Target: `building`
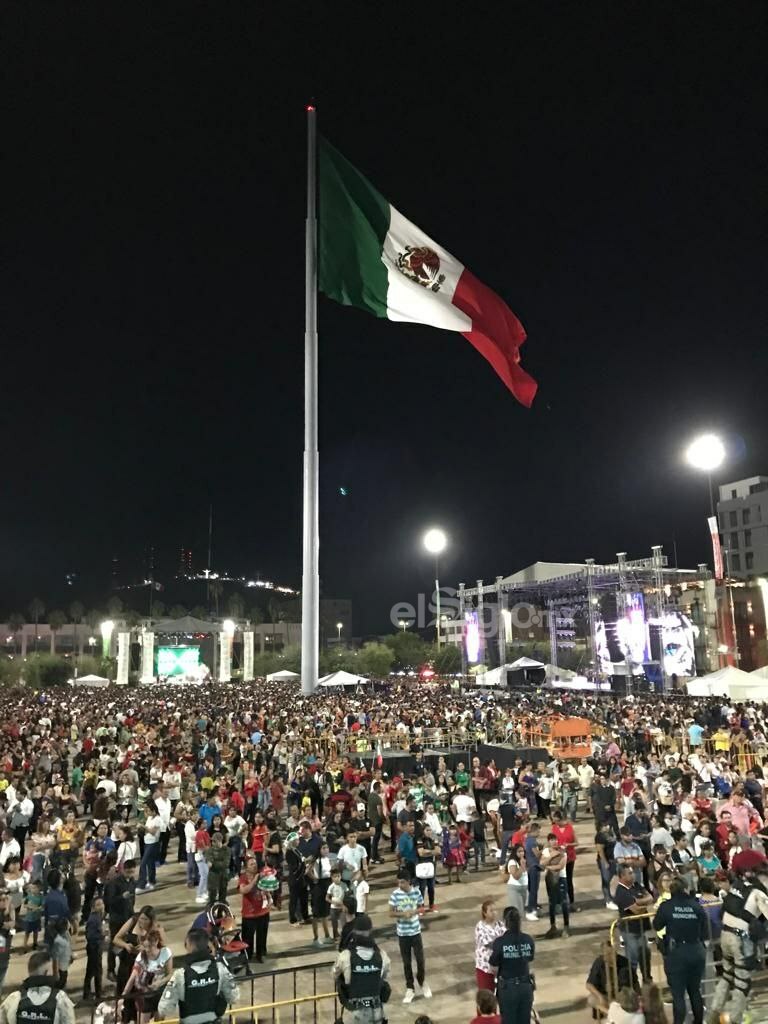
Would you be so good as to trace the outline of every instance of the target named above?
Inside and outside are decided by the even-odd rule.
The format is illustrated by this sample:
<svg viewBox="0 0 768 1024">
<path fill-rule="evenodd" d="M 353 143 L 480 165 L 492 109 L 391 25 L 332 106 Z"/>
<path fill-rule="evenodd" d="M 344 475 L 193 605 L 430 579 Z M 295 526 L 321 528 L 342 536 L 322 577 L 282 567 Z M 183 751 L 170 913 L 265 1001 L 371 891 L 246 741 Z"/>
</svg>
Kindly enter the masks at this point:
<svg viewBox="0 0 768 1024">
<path fill-rule="evenodd" d="M 759 576 L 768 573 L 768 477 L 757 476 L 721 485 L 719 489 L 719 500 L 717 504 L 717 515 L 724 553 L 726 574 L 742 578 L 753 575 Z"/>
</svg>

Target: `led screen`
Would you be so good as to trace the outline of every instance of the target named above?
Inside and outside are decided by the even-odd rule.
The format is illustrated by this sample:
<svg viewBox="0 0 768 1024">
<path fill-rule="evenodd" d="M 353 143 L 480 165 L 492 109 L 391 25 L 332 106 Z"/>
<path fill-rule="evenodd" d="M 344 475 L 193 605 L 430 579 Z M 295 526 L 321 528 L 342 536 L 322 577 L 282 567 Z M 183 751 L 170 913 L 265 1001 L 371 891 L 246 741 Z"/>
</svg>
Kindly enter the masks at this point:
<svg viewBox="0 0 768 1024">
<path fill-rule="evenodd" d="M 479 662 L 480 646 L 479 623 L 478 615 L 476 611 L 465 612 L 465 643 L 468 662 L 475 663 Z"/>
<path fill-rule="evenodd" d="M 162 676 L 187 675 L 197 675 L 200 658 L 200 650 L 198 646 L 178 646 L 158 646 L 157 661 L 157 675 Z"/>
</svg>

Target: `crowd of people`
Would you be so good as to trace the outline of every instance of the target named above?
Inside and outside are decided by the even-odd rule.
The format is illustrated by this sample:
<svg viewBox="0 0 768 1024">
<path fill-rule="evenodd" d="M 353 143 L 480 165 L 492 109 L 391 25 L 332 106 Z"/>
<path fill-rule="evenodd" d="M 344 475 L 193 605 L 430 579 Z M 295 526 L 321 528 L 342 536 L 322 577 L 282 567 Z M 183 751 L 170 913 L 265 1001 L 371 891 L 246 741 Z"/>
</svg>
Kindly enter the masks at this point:
<svg viewBox="0 0 768 1024">
<path fill-rule="evenodd" d="M 375 938 L 389 924 L 401 959 L 403 1004 L 433 997 L 421 922 L 439 910 L 435 885 L 463 885 L 469 877 L 492 870 L 501 876 L 505 898 L 484 900 L 474 937 L 477 1019 L 527 1024 L 534 1009 L 533 965 L 538 939 L 568 938 L 583 901 L 573 889 L 576 859 L 585 855 L 573 828 L 578 819 L 594 822 L 594 860 L 606 910 L 617 916 L 616 943 L 592 964 L 586 988 L 591 1007 L 615 1024 L 658 1024 L 666 1011 L 651 978 L 651 950 L 661 949 L 676 1024 L 685 1019 L 687 996 L 696 1024 L 704 1018 L 701 983 L 709 963 L 719 979 L 705 1009 L 714 1016 L 727 1007 L 735 1024 L 744 1014 L 768 908 L 763 774 L 764 710 L 715 700 L 532 693 L 495 698 L 442 686 L 394 686 L 383 692 L 303 697 L 291 685 L 260 683 L 176 690 L 7 694 L 0 701 L 0 986 L 13 954 L 29 952 L 29 979 L 0 1006 L 0 1024 L 48 1012 L 51 1024 L 68 1024 L 75 1014 L 66 992 L 74 947 L 84 944 L 83 1000 L 117 1006 L 121 1020 L 142 1023 L 179 1013 L 192 1024 L 206 1024 L 237 998 L 236 968 L 265 962 L 270 952 L 270 921 L 276 913 L 336 954 L 335 976 L 348 1021 L 379 1024 L 395 981 L 390 960 Z M 529 722 L 560 715 L 579 715 L 593 722 L 592 755 L 573 763 L 543 753 L 505 766 L 477 755 L 478 741 L 523 736 Z M 182 865 L 192 913 L 184 950 L 173 950 L 151 896 L 172 863 Z M 385 857 L 396 876 L 389 882 L 388 921 L 376 921 L 370 905 L 371 883 L 383 885 Z M 424 741 L 438 732 L 465 740 L 466 748 L 428 757 Z M 400 771 L 387 771 L 386 749 L 406 754 Z M 538 924 L 544 895 L 549 928 Z"/>
</svg>

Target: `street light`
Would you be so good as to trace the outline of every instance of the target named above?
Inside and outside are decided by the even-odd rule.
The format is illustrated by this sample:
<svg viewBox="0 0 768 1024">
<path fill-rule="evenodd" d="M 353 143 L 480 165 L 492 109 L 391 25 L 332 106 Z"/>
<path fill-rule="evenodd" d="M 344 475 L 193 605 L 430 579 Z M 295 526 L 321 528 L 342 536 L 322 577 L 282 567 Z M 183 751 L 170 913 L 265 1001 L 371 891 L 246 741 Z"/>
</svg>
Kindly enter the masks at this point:
<svg viewBox="0 0 768 1024">
<path fill-rule="evenodd" d="M 341 634 L 343 626 L 343 622 L 338 622 L 336 623 L 337 633 L 337 641 L 340 642 L 341 638 Z"/>
<path fill-rule="evenodd" d="M 711 515 L 715 517 L 715 510 L 712 483 L 712 472 L 720 467 L 724 460 L 726 455 L 725 447 L 721 439 L 716 434 L 704 434 L 694 440 L 688 447 L 686 451 L 686 460 L 692 467 L 707 473 L 710 497 Z"/>
<path fill-rule="evenodd" d="M 405 634 L 408 624 L 405 619 L 400 619 L 398 623 L 399 626 Z"/>
<path fill-rule="evenodd" d="M 424 546 L 429 553 L 434 555 L 435 563 L 436 620 L 435 618 L 437 646 L 441 647 L 440 610 L 439 564 L 439 556 L 445 549 L 447 545 L 447 537 L 444 531 L 438 528 L 431 528 L 425 534 L 423 540 Z"/>
</svg>

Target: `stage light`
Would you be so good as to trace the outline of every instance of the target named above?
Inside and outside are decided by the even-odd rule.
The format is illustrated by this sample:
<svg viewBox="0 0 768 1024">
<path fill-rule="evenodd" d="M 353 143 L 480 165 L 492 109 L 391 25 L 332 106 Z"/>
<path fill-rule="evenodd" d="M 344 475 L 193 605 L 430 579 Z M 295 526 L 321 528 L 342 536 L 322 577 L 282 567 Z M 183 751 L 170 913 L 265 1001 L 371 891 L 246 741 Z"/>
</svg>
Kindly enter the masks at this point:
<svg viewBox="0 0 768 1024">
<path fill-rule="evenodd" d="M 686 458 L 689 464 L 697 469 L 710 473 L 719 467 L 725 459 L 725 448 L 720 438 L 713 434 L 705 434 L 694 440 L 686 450 Z"/>
<path fill-rule="evenodd" d="M 104 640 L 108 640 L 111 636 L 113 632 L 114 628 L 114 622 L 110 620 L 105 620 L 107 621 L 102 622 L 100 626 L 101 635 Z"/>
<path fill-rule="evenodd" d="M 435 555 L 441 554 L 444 550 L 447 544 L 447 536 L 440 528 L 432 528 L 425 533 L 423 540 L 424 545 L 427 551 Z"/>
<path fill-rule="evenodd" d="M 726 644 L 720 644 L 717 649 L 719 654 L 727 654 L 729 650 L 728 645 Z"/>
<path fill-rule="evenodd" d="M 222 627 L 223 631 L 226 635 L 230 637 L 234 636 L 236 630 L 236 626 L 234 620 L 228 619 L 223 621 Z"/>
</svg>

